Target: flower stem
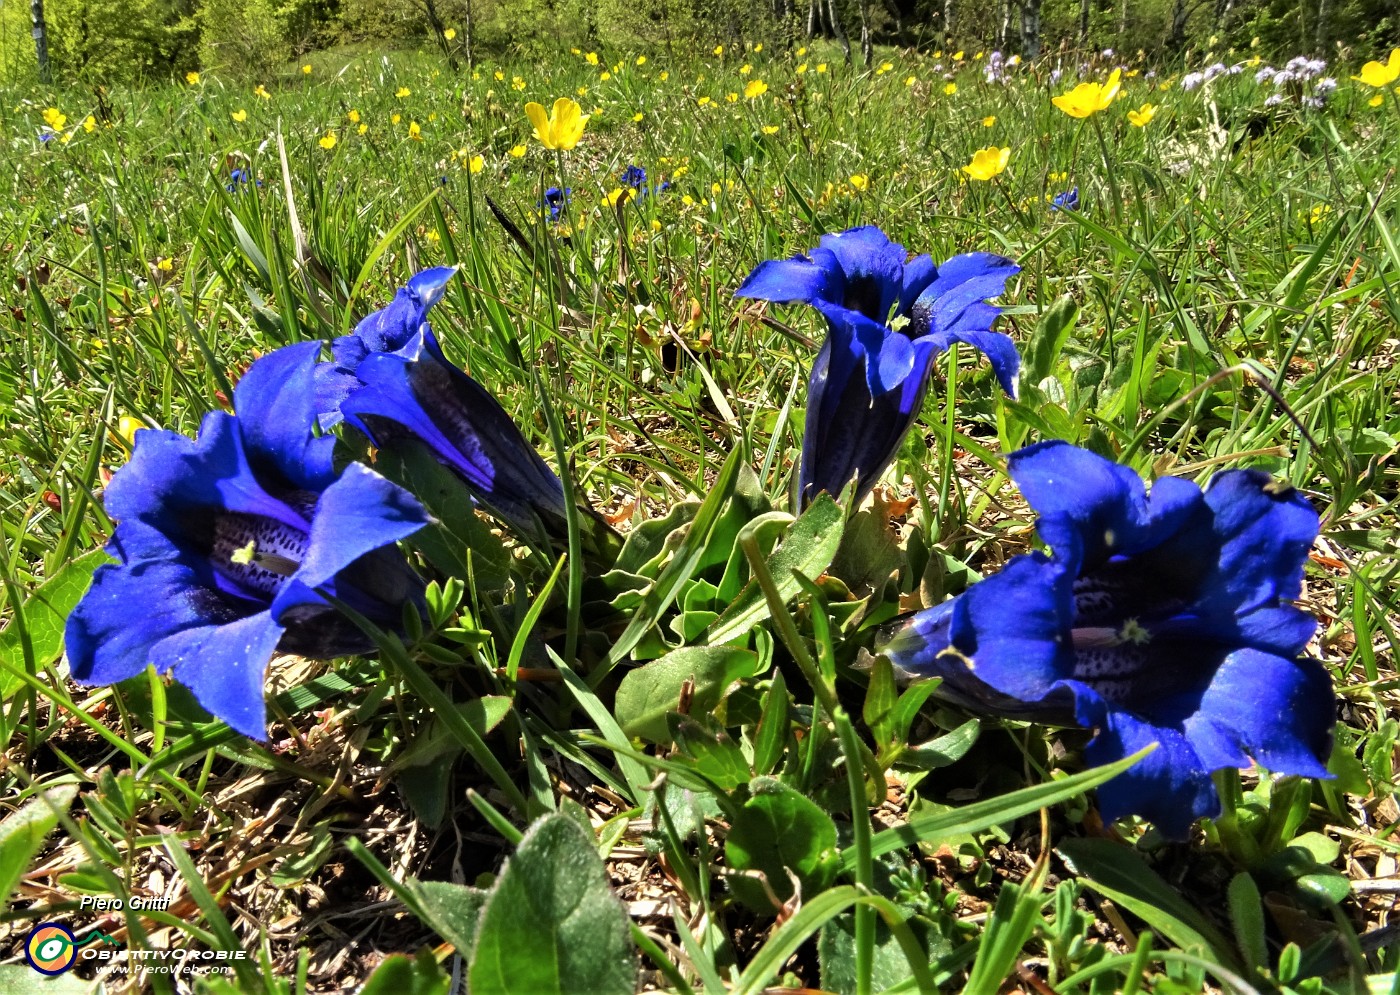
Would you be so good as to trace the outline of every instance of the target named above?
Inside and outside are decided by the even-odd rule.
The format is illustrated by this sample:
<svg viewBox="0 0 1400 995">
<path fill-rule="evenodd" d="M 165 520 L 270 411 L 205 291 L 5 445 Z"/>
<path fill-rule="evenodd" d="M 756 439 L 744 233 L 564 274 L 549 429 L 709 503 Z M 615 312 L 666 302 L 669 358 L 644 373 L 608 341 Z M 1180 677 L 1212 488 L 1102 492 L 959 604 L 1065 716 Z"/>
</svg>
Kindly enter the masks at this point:
<svg viewBox="0 0 1400 995">
<path fill-rule="evenodd" d="M 1096 116 L 1091 119 L 1099 144 L 1106 175 L 1113 196 L 1113 214 L 1115 222 L 1121 223 L 1122 198 L 1111 160 L 1105 136 L 1099 118 Z"/>
</svg>

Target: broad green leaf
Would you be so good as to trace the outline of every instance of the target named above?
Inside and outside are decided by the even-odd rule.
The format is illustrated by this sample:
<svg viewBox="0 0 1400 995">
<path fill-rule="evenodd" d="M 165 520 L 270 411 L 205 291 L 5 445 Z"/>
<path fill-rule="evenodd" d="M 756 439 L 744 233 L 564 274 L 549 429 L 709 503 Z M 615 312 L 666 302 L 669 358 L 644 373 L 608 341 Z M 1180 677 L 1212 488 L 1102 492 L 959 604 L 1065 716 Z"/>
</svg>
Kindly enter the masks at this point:
<svg viewBox="0 0 1400 995">
<path fill-rule="evenodd" d="M 1249 872 L 1241 872 L 1235 875 L 1228 886 L 1227 897 L 1232 927 L 1237 945 L 1247 964 L 1257 970 L 1267 969 L 1269 965 L 1265 918 L 1260 892 Z"/>
<path fill-rule="evenodd" d="M 1185 899 L 1126 845 L 1103 839 L 1082 838 L 1062 841 L 1057 851 L 1072 872 L 1083 878 L 1088 885 L 1138 916 L 1156 931 L 1182 948 L 1212 951 L 1222 962 L 1234 969 L 1239 965 L 1232 944 L 1197 908 Z"/>
<path fill-rule="evenodd" d="M 482 909 L 467 979 L 472 995 L 574 995 L 578 993 L 629 995 L 635 991 L 637 964 L 627 914 L 608 886 L 608 875 L 591 836 L 567 815 L 551 814 L 534 823 L 508 861 Z"/>
<path fill-rule="evenodd" d="M 1078 312 L 1078 306 L 1073 296 L 1065 295 L 1050 305 L 1043 314 L 1023 352 L 1024 360 L 1020 378 L 1022 384 L 1037 387 L 1054 372 L 1056 363 L 1071 335 Z"/>
<path fill-rule="evenodd" d="M 750 779 L 750 769 L 739 746 L 719 723 L 710 716 L 673 714 L 668 717 L 668 726 L 678 751 L 675 761 L 687 762 L 694 770 L 729 792 Z"/>
<path fill-rule="evenodd" d="M 980 735 L 981 723 L 976 719 L 970 719 L 955 729 L 929 742 L 902 750 L 894 760 L 899 766 L 920 770 L 931 770 L 950 765 L 963 757 L 975 743 Z"/>
<path fill-rule="evenodd" d="M 391 774 L 406 768 L 430 763 L 445 753 L 459 748 L 450 731 L 441 720 L 435 719 L 414 737 L 411 746 L 388 767 L 385 773 Z M 507 696 L 485 695 L 467 701 L 454 704 L 454 709 L 479 736 L 486 736 L 502 721 L 511 708 L 512 700 Z"/>
<path fill-rule="evenodd" d="M 832 992 L 856 992 L 854 915 L 846 914 L 827 921 L 819 931 L 817 948 L 822 990 Z M 905 953 L 897 939 L 882 921 L 876 925 L 871 977 L 873 991 L 882 992 L 910 978 L 911 972 Z M 951 953 L 951 944 L 928 919 L 912 916 L 907 924 L 928 951 L 927 961 L 931 962 Z"/>
<path fill-rule="evenodd" d="M 786 748 L 790 734 L 789 697 L 781 670 L 775 670 L 770 687 L 765 695 L 761 719 L 754 735 L 754 753 L 753 766 L 755 773 L 761 776 L 771 773 L 779 763 Z"/>
<path fill-rule="evenodd" d="M 425 921 L 444 940 L 451 943 L 464 957 L 471 951 L 483 908 L 489 895 L 487 891 L 450 882 L 428 881 L 410 879 L 402 885 L 414 898 Z"/>
<path fill-rule="evenodd" d="M 360 995 L 447 995 L 452 979 L 444 972 L 433 957 L 431 951 L 423 950 L 414 958 L 403 955 L 393 955 L 385 959 L 375 970 L 360 990 Z"/>
<path fill-rule="evenodd" d="M 17 810 L 0 822 L 0 900 L 8 900 L 20 877 L 28 867 L 29 862 L 37 852 L 48 834 L 58 822 L 58 812 L 69 808 L 78 790 L 75 784 L 62 784 L 47 789 L 27 801 Z"/>
<path fill-rule="evenodd" d="M 862 718 L 873 734 L 876 747 L 882 749 L 890 746 L 895 737 L 896 726 L 894 713 L 897 701 L 897 694 L 892 665 L 886 656 L 877 656 L 869 675 L 869 683 L 862 710 Z"/>
<path fill-rule="evenodd" d="M 794 893 L 788 870 L 797 875 L 804 896 L 814 895 L 832 882 L 838 863 L 836 826 L 829 815 L 807 797 L 776 780 L 764 777 L 751 782 L 752 797 L 742 806 L 726 838 L 725 851 L 728 865 L 737 872 L 754 871 L 765 875 L 769 888 L 779 901 L 786 901 Z M 728 879 L 731 889 L 744 903 L 757 910 L 776 915 L 777 910 L 759 880 L 737 873 Z"/>
<path fill-rule="evenodd" d="M 667 724 L 667 716 L 676 711 L 685 681 L 693 680 L 691 713 L 711 713 L 718 705 L 726 688 L 740 678 L 753 675 L 758 659 L 751 651 L 723 645 L 684 647 L 630 671 L 624 676 L 617 690 L 614 711 L 618 722 L 628 737 L 638 737 L 652 743 L 665 744 L 672 740 Z"/>
<path fill-rule="evenodd" d="M 26 963 L 0 965 L 0 993 L 7 995 L 31 995 L 35 993 L 42 995 L 91 995 L 94 983 L 71 973 L 44 978 Z M 226 990 L 233 995 L 237 990 L 230 984 Z"/>
<path fill-rule="evenodd" d="M 808 578 L 817 578 L 830 564 L 842 539 L 844 514 L 830 495 L 824 494 L 818 497 L 793 524 L 780 546 L 766 562 L 781 596 L 787 601 L 799 593 L 802 584 L 793 576 L 795 571 Z M 724 643 L 744 634 L 771 615 L 768 603 L 756 580 L 751 580 L 707 634 L 710 644 Z"/>
<path fill-rule="evenodd" d="M 26 668 L 26 640 L 36 668 L 42 668 L 55 660 L 61 652 L 64 628 L 68 616 L 90 586 L 92 574 L 98 566 L 111 560 L 103 550 L 93 550 L 66 564 L 29 596 L 23 603 L 18 618 L 12 619 L 0 635 L 0 660 L 22 673 Z M 20 679 L 8 673 L 0 673 L 0 699 L 8 699 L 20 685 Z"/>
</svg>

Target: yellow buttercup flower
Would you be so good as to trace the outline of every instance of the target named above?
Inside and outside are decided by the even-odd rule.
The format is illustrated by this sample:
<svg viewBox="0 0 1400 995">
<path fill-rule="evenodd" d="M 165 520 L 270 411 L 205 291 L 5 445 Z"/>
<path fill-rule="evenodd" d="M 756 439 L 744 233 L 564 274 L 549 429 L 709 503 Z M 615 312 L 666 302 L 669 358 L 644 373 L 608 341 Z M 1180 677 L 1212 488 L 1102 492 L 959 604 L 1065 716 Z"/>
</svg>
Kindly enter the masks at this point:
<svg viewBox="0 0 1400 995">
<path fill-rule="evenodd" d="M 365 123 L 360 123 L 357 128 L 357 134 L 364 135 L 368 129 L 368 125 Z"/>
<path fill-rule="evenodd" d="M 413 140 L 421 141 L 421 127 L 415 120 L 411 120 L 408 129 L 408 137 Z"/>
<path fill-rule="evenodd" d="M 350 109 L 347 114 L 347 119 L 352 123 L 356 124 L 360 123 L 361 118 L 357 109 Z"/>
<path fill-rule="evenodd" d="M 313 69 L 312 64 L 304 64 L 302 67 L 303 74 L 308 75 L 312 73 Z"/>
<path fill-rule="evenodd" d="M 816 68 L 816 72 L 820 74 L 826 73 L 828 68 L 826 63 L 819 63 Z"/>
<path fill-rule="evenodd" d="M 752 65 L 745 63 L 739 70 L 740 75 L 746 75 L 750 74 L 752 70 Z"/>
<path fill-rule="evenodd" d="M 1071 91 L 1052 98 L 1052 103 L 1061 110 L 1072 117 L 1083 119 L 1108 108 L 1117 97 L 1121 88 L 1121 70 L 1115 69 L 1111 74 L 1106 83 L 1090 82 L 1081 83 Z"/>
<path fill-rule="evenodd" d="M 83 127 L 85 132 L 90 133 L 94 131 L 98 125 L 95 116 L 89 115 L 83 120 Z"/>
<path fill-rule="evenodd" d="M 639 67 L 645 65 L 647 61 L 647 57 L 644 55 L 639 55 L 635 61 L 635 65 Z"/>
<path fill-rule="evenodd" d="M 964 50 L 957 50 L 952 57 L 954 61 L 963 61 L 964 57 Z"/>
<path fill-rule="evenodd" d="M 957 87 L 956 83 L 950 82 L 944 86 L 944 93 L 947 95 L 954 95 L 957 91 Z"/>
<path fill-rule="evenodd" d="M 1363 67 L 1360 74 L 1351 78 L 1370 86 L 1378 88 L 1387 86 L 1400 77 L 1400 48 L 1393 49 L 1386 64 L 1376 61 L 1367 62 Z"/>
<path fill-rule="evenodd" d="M 159 257 L 157 263 L 157 269 L 158 269 L 164 272 L 169 272 L 173 271 L 173 259 L 169 257 Z"/>
<path fill-rule="evenodd" d="M 753 100 L 767 92 L 768 86 L 763 80 L 755 79 L 747 83 L 744 90 L 744 95 L 746 99 Z"/>
<path fill-rule="evenodd" d="M 850 175 L 849 180 L 852 187 L 859 191 L 864 191 L 868 189 L 869 183 L 869 179 L 866 174 L 858 173 Z"/>
<path fill-rule="evenodd" d="M 962 168 L 962 172 L 974 180 L 988 181 L 1004 171 L 1009 161 L 1010 147 L 1002 148 L 990 146 L 979 150 L 974 154 L 970 163 Z"/>
<path fill-rule="evenodd" d="M 724 45 L 717 45 L 713 50 L 713 54 L 716 56 L 723 56 L 724 52 Z"/>
<path fill-rule="evenodd" d="M 580 104 L 569 98 L 560 96 L 547 116 L 543 105 L 534 102 L 526 103 L 525 111 L 534 128 L 535 135 L 548 150 L 568 150 L 574 148 L 582 136 L 589 116 L 582 114 Z"/>
<path fill-rule="evenodd" d="M 701 107 L 708 106 L 711 102 L 711 98 L 707 96 L 703 96 L 697 99 L 697 105 Z"/>
<path fill-rule="evenodd" d="M 400 123 L 401 119 L 401 115 L 397 113 L 391 114 L 391 124 L 396 125 Z"/>
<path fill-rule="evenodd" d="M 915 85 L 917 81 L 917 77 L 912 75 L 906 78 L 905 83 L 906 87 L 911 87 Z"/>
<path fill-rule="evenodd" d="M 186 73 L 185 79 L 189 85 L 197 85 L 200 81 L 200 73 L 196 71 L 191 71 Z"/>
<path fill-rule="evenodd" d="M 395 93 L 395 97 L 401 99 L 411 96 L 411 90 L 406 87 L 399 87 Z"/>
<path fill-rule="evenodd" d="M 798 49 L 795 54 L 798 58 L 805 56 L 807 53 L 807 48 L 804 46 Z"/>
<path fill-rule="evenodd" d="M 450 27 L 444 30 L 444 38 L 449 42 L 455 39 L 456 35 L 456 30 Z"/>
<path fill-rule="evenodd" d="M 53 106 L 44 110 L 42 115 L 44 120 L 55 132 L 65 127 L 67 120 L 66 116 Z"/>
<path fill-rule="evenodd" d="M 526 82 L 518 75 L 512 77 L 512 88 L 518 91 L 523 91 L 526 87 Z"/>
<path fill-rule="evenodd" d="M 596 52 L 589 51 L 585 56 L 586 62 L 590 65 L 597 66 L 599 63 L 599 58 Z"/>
<path fill-rule="evenodd" d="M 509 150 L 509 155 L 515 158 L 520 158 L 524 156 L 527 150 L 525 145 L 521 144 L 517 144 Z"/>
<path fill-rule="evenodd" d="M 995 115 L 990 115 L 982 118 L 982 126 L 990 128 L 995 125 L 997 119 Z"/>
<path fill-rule="evenodd" d="M 891 62 L 886 61 L 881 63 L 879 67 L 878 66 L 874 75 L 882 75 L 891 71 L 894 67 Z"/>
<path fill-rule="evenodd" d="M 1156 106 L 1150 103 L 1144 103 L 1138 110 L 1129 110 L 1127 116 L 1130 123 L 1133 127 L 1144 128 L 1153 118 L 1156 111 Z"/>
<path fill-rule="evenodd" d="M 1368 100 L 1368 105 L 1372 107 L 1378 107 L 1382 105 L 1384 101 L 1384 96 L 1381 94 L 1376 94 Z"/>
<path fill-rule="evenodd" d="M 505 78 L 503 71 L 497 70 L 492 74 L 494 79 L 499 82 L 504 82 Z"/>
<path fill-rule="evenodd" d="M 800 75 L 806 73 L 808 68 L 807 63 L 800 63 L 795 69 L 796 74 Z"/>
<path fill-rule="evenodd" d="M 248 116 L 247 111 L 243 107 L 231 112 L 231 117 L 234 122 L 241 123 L 245 122 Z"/>
<path fill-rule="evenodd" d="M 476 174 L 483 172 L 485 162 L 484 155 L 478 154 L 471 157 L 468 162 L 469 173 Z"/>
<path fill-rule="evenodd" d="M 147 427 L 141 420 L 127 415 L 123 415 L 118 419 L 117 434 L 125 444 L 128 450 L 134 448 L 134 437 L 136 432 Z"/>
<path fill-rule="evenodd" d="M 639 123 L 644 120 L 644 116 L 642 112 L 638 112 L 633 115 L 632 120 L 635 123 Z"/>
<path fill-rule="evenodd" d="M 331 150 L 337 145 L 337 137 L 334 131 L 329 131 L 317 141 L 320 147 L 326 150 Z"/>
<path fill-rule="evenodd" d="M 608 206 L 614 207 L 620 202 L 625 203 L 633 199 L 636 195 L 636 190 L 631 187 L 622 188 L 618 187 L 606 194 L 604 198 Z"/>
<path fill-rule="evenodd" d="M 764 126 L 761 129 L 764 135 L 771 135 L 775 134 L 780 130 L 778 126 L 770 125 Z"/>
<path fill-rule="evenodd" d="M 263 84 L 258 84 L 253 91 L 253 94 L 265 100 L 271 100 L 271 94 L 268 92 Z"/>
<path fill-rule="evenodd" d="M 664 82 L 669 79 L 669 72 L 663 70 L 658 76 L 659 81 Z"/>
</svg>

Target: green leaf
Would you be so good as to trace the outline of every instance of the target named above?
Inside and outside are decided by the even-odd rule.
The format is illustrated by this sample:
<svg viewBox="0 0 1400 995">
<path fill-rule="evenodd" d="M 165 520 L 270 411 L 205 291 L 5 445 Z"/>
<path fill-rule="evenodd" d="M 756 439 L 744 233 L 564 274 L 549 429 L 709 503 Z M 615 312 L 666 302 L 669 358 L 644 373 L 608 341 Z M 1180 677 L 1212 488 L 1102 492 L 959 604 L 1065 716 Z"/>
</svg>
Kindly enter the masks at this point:
<svg viewBox="0 0 1400 995">
<path fill-rule="evenodd" d="M 393 774 L 405 768 L 429 764 L 448 752 L 458 749 L 458 743 L 444 722 L 436 718 L 413 738 L 412 745 L 387 768 L 385 774 Z M 510 697 L 495 695 L 484 695 L 464 702 L 454 703 L 453 710 L 480 736 L 485 737 L 502 721 L 513 705 Z"/>
<path fill-rule="evenodd" d="M 1238 960 L 1229 941 L 1197 908 L 1187 901 L 1131 849 L 1124 845 L 1109 840 L 1082 838 L 1062 841 L 1056 851 L 1075 874 L 1083 878 L 1094 889 L 1135 914 L 1160 934 L 1167 937 L 1182 948 L 1212 951 L 1217 958 L 1233 969 L 1238 969 Z"/>
<path fill-rule="evenodd" d="M 0 964 L 0 992 L 14 994 L 39 992 L 43 995 L 91 995 L 94 983 L 71 973 L 45 978 L 39 975 L 26 964 Z"/>
<path fill-rule="evenodd" d="M 846 914 L 827 921 L 819 931 L 817 947 L 822 990 L 832 992 L 856 992 L 854 915 Z M 871 977 L 871 989 L 878 992 L 891 988 L 910 977 L 910 969 L 905 952 L 892 932 L 883 922 L 878 922 L 875 931 Z M 951 945 L 929 920 L 913 916 L 907 924 L 929 952 L 927 960 L 932 961 L 951 953 Z"/>
<path fill-rule="evenodd" d="M 753 767 L 756 774 L 763 775 L 771 773 L 779 763 L 787 746 L 790 730 L 789 709 L 790 703 L 785 681 L 780 670 L 775 670 L 771 684 L 765 696 L 761 718 L 754 735 L 754 752 Z"/>
<path fill-rule="evenodd" d="M 93 550 L 66 564 L 27 598 L 22 605 L 19 613 L 0 634 L 0 661 L 21 672 L 26 671 L 26 642 L 35 670 L 53 662 L 60 654 L 66 620 L 90 585 L 94 569 L 111 559 L 103 550 Z M 10 673 L 0 673 L 0 699 L 8 699 L 22 682 Z"/>
<path fill-rule="evenodd" d="M 740 748 L 717 721 L 708 716 L 685 716 L 673 714 L 668 717 L 668 726 L 679 753 L 677 758 L 688 762 L 692 768 L 725 790 L 730 791 L 749 780 L 750 774 L 749 766 Z"/>
<path fill-rule="evenodd" d="M 652 743 L 667 744 L 672 741 L 666 717 L 677 710 L 683 686 L 687 680 L 693 680 L 691 713 L 711 713 L 718 705 L 726 688 L 739 678 L 752 676 L 758 663 L 757 655 L 747 650 L 723 645 L 684 647 L 628 672 L 623 678 L 617 690 L 614 712 L 618 722 L 628 737 L 637 737 Z"/>
<path fill-rule="evenodd" d="M 829 494 L 821 494 L 792 525 L 786 537 L 767 562 L 781 598 L 788 600 L 800 593 L 801 584 L 793 575 L 795 571 L 808 578 L 816 578 L 829 566 L 840 544 L 843 532 L 844 513 Z M 756 580 L 750 580 L 741 593 L 710 629 L 707 640 L 713 644 L 726 642 L 747 633 L 771 614 L 768 603 Z"/>
<path fill-rule="evenodd" d="M 895 738 L 896 725 L 894 712 L 897 704 L 897 693 L 892 665 L 886 656 L 877 656 L 870 672 L 870 679 L 862 710 L 862 718 L 873 734 L 876 747 L 881 748 L 889 747 Z"/>
<path fill-rule="evenodd" d="M 931 678 L 912 684 L 901 694 L 895 707 L 894 720 L 897 741 L 902 742 L 907 740 L 915 719 L 930 695 L 941 685 L 941 678 Z"/>
<path fill-rule="evenodd" d="M 763 777 L 751 782 L 752 797 L 742 806 L 724 843 L 727 862 L 736 872 L 755 871 L 764 874 L 770 889 L 780 902 L 793 896 L 793 886 L 788 876 L 788 869 L 798 876 L 804 898 L 812 896 L 830 884 L 839 865 L 836 828 L 830 816 L 806 796 L 772 778 Z M 756 910 L 774 914 L 778 911 L 760 882 L 754 878 L 737 873 L 727 880 L 738 899 Z"/>
<path fill-rule="evenodd" d="M 429 950 L 423 950 L 414 958 L 402 955 L 393 955 L 387 958 L 379 965 L 360 990 L 360 995 L 446 995 L 451 984 L 451 978 L 443 972 Z"/>
<path fill-rule="evenodd" d="M 515 855 L 508 860 L 482 911 L 468 974 L 468 986 L 474 995 L 569 995 L 580 993 L 630 995 L 635 990 L 637 965 L 626 912 L 609 888 L 606 870 L 591 837 L 566 815 L 550 814 L 535 823 L 522 840 Z"/>
<path fill-rule="evenodd" d="M 413 897 L 424 920 L 441 938 L 451 944 L 465 956 L 472 949 L 483 908 L 489 896 L 488 891 L 450 882 L 428 881 L 409 879 L 403 886 Z"/>
<path fill-rule="evenodd" d="M 1034 928 L 1044 898 L 1039 891 L 1032 891 L 1015 882 L 1006 882 L 1000 889 L 992 912 L 980 939 L 976 958 L 964 989 L 965 995 L 995 995 L 1009 976 Z"/>
<path fill-rule="evenodd" d="M 0 822 L 0 900 L 7 901 L 21 876 L 49 833 L 58 822 L 58 812 L 67 811 L 78 791 L 76 784 L 61 784 L 44 790 L 24 803 L 19 809 Z"/>
<path fill-rule="evenodd" d="M 978 719 L 970 719 L 955 729 L 929 742 L 908 748 L 899 753 L 895 761 L 899 766 L 920 770 L 931 770 L 950 765 L 963 757 L 971 748 L 980 736 L 981 724 Z"/>
<path fill-rule="evenodd" d="M 271 883 L 278 888 L 289 888 L 305 880 L 322 866 L 335 848 L 334 839 L 325 825 L 318 825 L 313 829 L 311 841 L 299 852 L 282 861 L 270 876 Z"/>
<path fill-rule="evenodd" d="M 1259 889 L 1249 873 L 1242 872 L 1235 875 L 1228 887 L 1227 896 L 1233 930 L 1237 945 L 1247 964 L 1257 970 L 1268 969 L 1269 963 L 1264 913 Z"/>
<path fill-rule="evenodd" d="M 1065 295 L 1054 302 L 1043 314 L 1023 352 L 1024 357 L 1020 380 L 1023 385 L 1038 387 L 1044 379 L 1052 375 L 1057 361 L 1072 333 L 1079 308 L 1072 295 Z"/>
</svg>

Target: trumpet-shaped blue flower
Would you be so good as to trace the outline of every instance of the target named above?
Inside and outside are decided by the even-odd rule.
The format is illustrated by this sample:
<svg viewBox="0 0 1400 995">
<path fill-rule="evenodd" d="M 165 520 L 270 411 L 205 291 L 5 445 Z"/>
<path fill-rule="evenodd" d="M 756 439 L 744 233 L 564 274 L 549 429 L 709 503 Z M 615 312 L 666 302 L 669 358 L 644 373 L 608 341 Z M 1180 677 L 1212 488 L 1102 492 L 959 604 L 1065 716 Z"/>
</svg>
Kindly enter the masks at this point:
<svg viewBox="0 0 1400 995">
<path fill-rule="evenodd" d="M 1079 190 L 1077 186 L 1054 196 L 1049 209 L 1056 211 L 1074 211 L 1079 210 L 1080 204 Z"/>
<path fill-rule="evenodd" d="M 645 169 L 630 163 L 620 175 L 621 183 L 636 190 L 640 196 L 647 196 L 653 193 L 659 193 L 668 189 L 672 185 L 667 181 L 662 181 L 654 186 L 647 183 L 647 173 Z"/>
<path fill-rule="evenodd" d="M 935 357 L 956 342 L 967 343 L 987 355 L 1004 390 L 1013 395 L 1019 358 L 1011 338 L 990 328 L 1001 310 L 985 301 L 1000 294 L 1019 267 L 1010 259 L 986 253 L 963 254 L 936 265 L 927 253 L 909 260 L 906 250 L 873 225 L 822 237 L 820 245 L 805 255 L 760 263 L 735 295 L 778 302 L 804 302 L 820 310 L 830 329 L 811 373 L 799 486 L 804 503 L 823 490 L 838 495 L 854 476 L 857 480 L 856 501 L 864 497 L 893 459 L 922 407 Z"/>
<path fill-rule="evenodd" d="M 561 189 L 555 185 L 546 189 L 539 207 L 547 208 L 551 219 L 557 219 L 565 206 L 571 199 L 571 188 Z"/>
<path fill-rule="evenodd" d="M 568 532 L 563 484 L 528 442 L 497 400 L 483 387 L 445 358 L 431 328 L 426 323 L 396 352 L 373 352 L 356 367 L 357 386 L 340 405 L 342 415 L 382 450 L 390 451 L 405 438 L 425 443 L 438 460 L 464 482 L 474 498 L 522 534 L 561 538 Z"/>
<path fill-rule="evenodd" d="M 281 349 L 255 362 L 234 390 L 236 417 L 217 411 L 206 416 L 196 440 L 168 431 L 144 430 L 137 434 L 132 460 L 116 474 L 105 495 L 105 509 L 118 524 L 107 550 L 119 561 L 99 567 L 89 590 L 66 623 L 66 647 L 74 679 L 86 684 L 113 683 L 138 675 L 149 663 L 187 686 L 204 708 L 246 736 L 265 739 L 264 676 L 274 649 L 316 658 L 370 651 L 373 643 L 326 599 L 332 596 L 380 625 L 396 629 L 406 603 L 421 604 L 423 584 L 393 544 L 419 530 L 430 518 L 413 496 L 360 463 L 336 473 L 331 462 L 332 437 L 315 437 L 314 370 L 321 343 L 309 342 Z"/>
<path fill-rule="evenodd" d="M 1011 455 L 1009 472 L 1039 516 L 1036 529 L 1053 552 L 1016 556 L 1001 570 L 950 601 L 914 615 L 882 650 L 894 664 L 913 674 L 944 677 L 941 693 L 972 708 L 1012 717 L 1079 725 L 1095 730 L 1086 758 L 1097 765 L 1119 759 L 1155 741 L 1160 748 L 1099 790 L 1101 809 L 1108 820 L 1134 813 L 1152 819 L 1168 836 L 1183 837 L 1196 817 L 1217 815 L 1221 807 L 1210 772 L 1255 761 L 1271 771 L 1325 778 L 1334 714 L 1332 684 L 1322 664 L 1300 656 L 1317 623 L 1289 602 L 1300 594 L 1304 563 L 1318 528 L 1318 516 L 1304 497 L 1258 470 L 1220 472 L 1204 492 L 1192 482 L 1168 476 L 1155 481 L 1150 494 L 1133 471 L 1063 442 L 1044 442 Z"/>
</svg>

